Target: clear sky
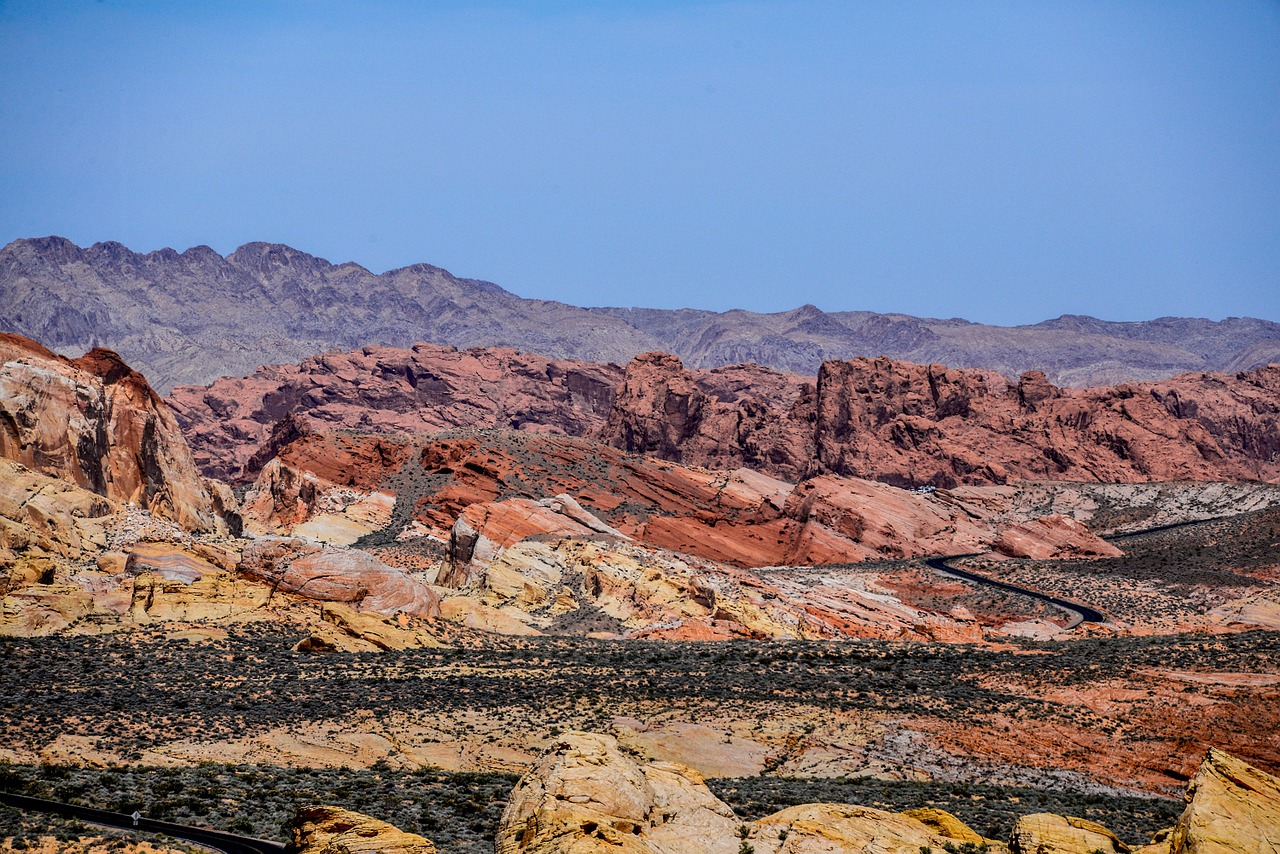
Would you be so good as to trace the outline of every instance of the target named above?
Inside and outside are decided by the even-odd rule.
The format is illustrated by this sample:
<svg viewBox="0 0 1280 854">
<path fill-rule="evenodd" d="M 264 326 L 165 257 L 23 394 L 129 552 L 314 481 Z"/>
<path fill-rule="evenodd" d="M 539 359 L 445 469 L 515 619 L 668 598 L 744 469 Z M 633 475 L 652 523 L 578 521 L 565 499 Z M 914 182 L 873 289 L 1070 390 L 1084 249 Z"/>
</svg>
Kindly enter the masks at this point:
<svg viewBox="0 0 1280 854">
<path fill-rule="evenodd" d="M 0 241 L 58 233 L 82 245 L 113 239 L 139 250 L 207 244 L 224 253 L 249 240 L 280 241 L 336 262 L 352 259 L 376 271 L 422 261 L 495 282 L 519 294 L 580 304 L 780 310 L 811 302 L 827 310 L 865 309 L 1013 324 L 1074 312 L 1121 320 L 1175 315 L 1280 317 L 1280 2 L 1269 0 L 1014 2 L 617 0 L 613 2 L 232 0 L 189 2 L 0 0 Z"/>
</svg>

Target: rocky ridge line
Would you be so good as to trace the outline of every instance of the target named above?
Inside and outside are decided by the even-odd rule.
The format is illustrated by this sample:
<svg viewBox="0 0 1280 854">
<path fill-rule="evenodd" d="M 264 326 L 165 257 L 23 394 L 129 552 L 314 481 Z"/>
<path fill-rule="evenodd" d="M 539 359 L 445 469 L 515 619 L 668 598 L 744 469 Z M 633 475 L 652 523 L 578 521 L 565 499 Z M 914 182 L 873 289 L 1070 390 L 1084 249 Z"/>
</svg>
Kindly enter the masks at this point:
<svg viewBox="0 0 1280 854">
<path fill-rule="evenodd" d="M 207 383 L 219 376 L 247 375 L 260 365 L 297 361 L 324 351 L 374 344 L 404 347 L 421 340 L 460 347 L 510 346 L 551 357 L 622 363 L 645 351 L 667 350 L 699 369 L 749 361 L 796 373 L 815 373 L 823 361 L 885 354 L 898 359 L 991 369 L 1011 377 L 1041 369 L 1057 384 L 1082 386 L 1161 378 L 1188 371 L 1238 371 L 1280 360 L 1280 324 L 1251 318 L 1169 318 L 1123 324 L 1070 315 L 1029 326 L 1010 327 L 859 311 L 824 312 L 811 304 L 772 314 L 638 308 L 584 308 L 517 296 L 491 283 L 457 277 L 435 266 L 417 264 L 376 275 L 353 262 L 335 264 L 282 244 L 248 243 L 224 257 L 207 246 L 137 253 L 113 241 L 82 248 L 59 236 L 16 240 L 0 250 L 0 329 L 22 333 L 67 353 L 108 345 L 142 369 L 162 392 L 178 384 Z"/>
<path fill-rule="evenodd" d="M 507 428 L 588 437 L 626 451 L 714 469 L 749 468 L 794 482 L 822 474 L 867 478 L 901 486 L 988 484 L 1020 480 L 1116 482 L 1277 480 L 1280 476 L 1280 365 L 1234 374 L 1185 374 L 1169 380 L 1080 390 L 1055 387 L 1041 373 L 1026 373 L 1015 384 L 997 374 L 881 359 L 824 362 L 816 378 L 787 374 L 754 365 L 691 371 L 670 354 L 648 353 L 633 359 L 623 372 L 611 365 L 554 361 L 504 350 L 460 351 L 417 344 L 412 350 L 369 348 L 261 370 L 247 379 L 222 379 L 207 387 L 179 387 L 169 400 L 207 473 L 244 481 L 284 445 L 311 430 L 414 435 L 449 428 Z"/>
</svg>

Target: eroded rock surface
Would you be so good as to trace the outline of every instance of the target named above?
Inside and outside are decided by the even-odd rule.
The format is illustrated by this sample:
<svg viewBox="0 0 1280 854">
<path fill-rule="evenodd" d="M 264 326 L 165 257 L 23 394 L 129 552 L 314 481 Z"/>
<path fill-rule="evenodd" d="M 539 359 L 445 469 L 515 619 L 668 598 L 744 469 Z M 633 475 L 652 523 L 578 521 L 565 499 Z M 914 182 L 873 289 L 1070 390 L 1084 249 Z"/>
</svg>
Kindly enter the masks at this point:
<svg viewBox="0 0 1280 854">
<path fill-rule="evenodd" d="M 1082 523 L 1070 517 L 1059 514 L 1053 514 L 1004 529 L 991 546 L 994 551 L 1011 557 L 1043 560 L 1082 557 L 1119 557 L 1122 553 L 1120 549 L 1095 535 Z"/>
<path fill-rule="evenodd" d="M 410 349 L 379 347 L 313 357 L 295 365 L 269 366 L 244 379 L 220 379 L 208 387 L 178 387 L 169 400 L 188 435 L 200 466 L 208 474 L 230 480 L 248 479 L 282 446 L 313 425 L 385 433 L 415 434 L 454 427 L 499 427 L 582 435 L 600 429 L 608 415 L 622 371 L 617 366 L 551 359 L 500 348 L 464 350 L 417 343 Z"/>
<path fill-rule="evenodd" d="M 1012 830 L 1009 845 L 1011 854 L 1097 854 L 1128 854 L 1130 848 L 1122 842 L 1110 831 L 1098 823 L 1084 819 L 1045 813 L 1039 813 L 1019 817 Z"/>
<path fill-rule="evenodd" d="M 1280 850 L 1280 780 L 1220 750 L 1211 749 L 1187 790 L 1188 806 L 1168 837 L 1168 854 L 1277 854 Z"/>
<path fill-rule="evenodd" d="M 302 539 L 263 538 L 252 542 L 245 548 L 239 571 L 281 590 L 319 601 L 345 603 L 360 611 L 372 611 L 385 615 L 404 614 L 429 618 L 439 616 L 439 599 L 432 590 L 403 571 L 387 566 L 361 550 L 335 548 Z"/>
<path fill-rule="evenodd" d="M 142 377 L 111 351 L 96 349 L 75 361 L 60 357 L 38 344 L 18 336 L 0 333 L 0 455 L 48 476 L 58 478 L 118 502 L 132 502 L 191 531 L 227 530 L 225 520 L 219 516 L 173 415 Z"/>
<path fill-rule="evenodd" d="M 850 854 L 875 850 L 884 854 L 918 854 L 925 847 L 940 851 L 955 838 L 942 835 L 911 816 L 851 805 L 815 804 L 793 807 L 753 823 L 739 820 L 728 806 L 713 795 L 697 773 L 676 763 L 656 762 L 641 764 L 621 751 L 613 737 L 572 732 L 559 738 L 517 784 L 502 818 L 495 845 L 496 854 L 738 854 L 746 846 L 761 854 Z M 952 817 L 948 827 L 964 827 Z M 981 838 L 965 827 L 966 836 Z"/>
<path fill-rule="evenodd" d="M 751 466 L 787 477 L 824 472 L 868 478 L 901 485 L 931 484 L 941 486 L 1040 479 L 1110 482 L 1276 479 L 1280 476 L 1280 365 L 1237 374 L 1187 374 L 1164 381 L 1087 389 L 1057 389 L 1036 374 L 1013 384 L 1000 374 L 876 358 L 824 362 L 810 393 L 803 383 L 798 394 L 755 397 L 714 405 L 698 394 L 698 380 L 708 372 L 687 372 L 668 359 L 644 355 L 627 368 L 644 393 L 620 392 L 603 438 L 619 447 L 695 464 Z M 750 429 L 756 423 L 771 424 L 766 431 Z"/>
<path fill-rule="evenodd" d="M 431 841 L 419 835 L 405 832 L 383 821 L 335 806 L 308 806 L 299 808 L 294 819 L 293 839 L 289 848 L 291 854 L 436 854 L 437 848 Z"/>
</svg>

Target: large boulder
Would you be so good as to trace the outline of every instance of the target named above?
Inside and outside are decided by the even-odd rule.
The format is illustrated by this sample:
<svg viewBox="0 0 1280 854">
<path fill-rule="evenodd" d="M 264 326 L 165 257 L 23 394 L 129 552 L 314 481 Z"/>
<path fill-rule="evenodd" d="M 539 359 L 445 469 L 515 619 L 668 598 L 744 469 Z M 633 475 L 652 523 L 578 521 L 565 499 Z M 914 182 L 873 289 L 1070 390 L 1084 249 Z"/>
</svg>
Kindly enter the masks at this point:
<svg viewBox="0 0 1280 854">
<path fill-rule="evenodd" d="M 1109 830 L 1096 822 L 1074 817 L 1066 817 L 1049 813 L 1038 813 L 1020 817 L 1015 823 L 1011 833 L 1009 847 L 1012 854 L 1123 854 L 1128 854 L 1130 848 L 1122 842 Z"/>
<path fill-rule="evenodd" d="M 870 807 L 840 804 L 808 804 L 788 808 L 755 822 L 751 836 L 751 845 L 758 854 L 775 851 L 779 854 L 852 854 L 866 852 L 881 854 L 918 854 L 926 850 L 939 852 L 956 849 L 955 843 L 978 839 L 982 845 L 981 837 L 952 817 L 948 825 L 955 828 L 962 839 L 944 836 L 926 824 L 905 814 L 888 812 Z M 993 854 L 1001 849 L 987 847 Z"/>
<path fill-rule="evenodd" d="M 332 806 L 303 806 L 297 811 L 294 821 L 293 837 L 288 849 L 293 854 L 436 854 L 437 849 L 431 841 L 419 835 L 405 832 L 385 822 L 363 814 Z"/>
<path fill-rule="evenodd" d="M 958 841 L 982 838 L 948 815 L 949 837 L 913 817 L 850 805 L 814 804 L 793 807 L 753 823 L 743 821 L 708 789 L 699 774 L 681 765 L 664 762 L 641 764 L 621 751 L 613 737 L 572 732 L 557 739 L 517 785 L 503 815 L 495 844 L 495 854 L 739 854 L 746 849 L 760 854 L 846 854 L 874 851 L 878 854 L 917 854 L 926 849 L 941 852 Z"/>
<path fill-rule="evenodd" d="M 495 845 L 495 854 L 544 854 L 606 852 L 621 854 L 731 854 L 737 851 L 736 831 L 740 824 L 730 808 L 714 796 L 695 772 L 671 763 L 641 765 L 621 751 L 615 739 L 604 735 L 572 732 L 559 738 L 517 784 L 502 817 Z"/>
<path fill-rule="evenodd" d="M 385 615 L 403 614 L 434 619 L 440 615 L 439 598 L 431 589 L 402 570 L 385 565 L 367 553 L 359 550 L 334 547 L 302 539 L 278 538 L 264 538 L 254 541 L 245 549 L 239 567 L 241 573 L 266 582 L 276 589 L 321 601 L 345 603 L 358 611 L 370 611 Z"/>
</svg>

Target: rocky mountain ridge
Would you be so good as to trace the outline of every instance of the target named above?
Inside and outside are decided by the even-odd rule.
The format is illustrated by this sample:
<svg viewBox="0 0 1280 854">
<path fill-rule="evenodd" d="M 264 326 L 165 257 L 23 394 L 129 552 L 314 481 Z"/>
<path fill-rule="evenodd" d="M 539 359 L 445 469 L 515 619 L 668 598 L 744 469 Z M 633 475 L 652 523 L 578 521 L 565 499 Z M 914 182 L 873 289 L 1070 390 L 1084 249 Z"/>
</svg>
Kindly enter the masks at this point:
<svg viewBox="0 0 1280 854">
<path fill-rule="evenodd" d="M 221 379 L 207 388 L 179 387 L 169 399 L 206 474 L 247 481 L 281 446 L 309 429 L 412 435 L 448 428 L 512 429 L 586 437 L 622 450 L 713 469 L 748 468 L 793 482 L 823 474 L 865 478 L 907 487 L 989 484 L 1028 480 L 1114 482 L 1275 480 L 1280 477 L 1280 365 L 1230 375 L 1193 373 L 1162 381 L 1079 390 L 1056 387 L 1035 371 L 1014 382 L 990 371 L 965 371 L 880 358 L 824 362 L 816 378 L 787 374 L 752 364 L 691 371 L 669 353 L 641 354 L 625 367 L 550 360 L 503 350 L 467 350 L 418 345 L 410 350 L 371 348 L 309 359 L 297 366 L 266 367 L 245 379 Z"/>
<path fill-rule="evenodd" d="M 420 340 L 460 347 L 507 346 L 553 358 L 622 363 L 643 352 L 663 349 L 699 369 L 751 361 L 787 372 L 813 374 L 825 360 L 886 355 L 896 359 L 993 370 L 1010 377 L 1038 369 L 1057 385 L 1082 386 L 1161 378 L 1188 371 L 1239 371 L 1280 360 L 1280 324 L 1253 318 L 1204 319 L 1172 318 L 1120 323 L 1069 315 L 1029 326 L 1001 327 L 967 322 L 855 311 L 825 312 L 811 305 L 773 314 L 641 308 L 585 308 L 517 296 L 491 283 L 459 277 L 424 263 L 376 274 L 352 262 L 335 264 L 284 245 L 251 242 L 224 257 L 208 247 L 138 253 L 112 241 L 82 248 L 61 237 L 19 239 L 0 249 L 0 329 L 21 333 L 66 354 L 107 346 L 143 371 L 163 393 L 178 384 L 207 383 L 220 376 L 245 376 L 264 364 L 295 362 L 318 353 L 372 344 L 406 347 Z"/>
</svg>

